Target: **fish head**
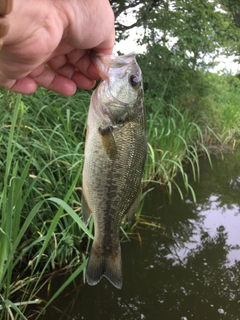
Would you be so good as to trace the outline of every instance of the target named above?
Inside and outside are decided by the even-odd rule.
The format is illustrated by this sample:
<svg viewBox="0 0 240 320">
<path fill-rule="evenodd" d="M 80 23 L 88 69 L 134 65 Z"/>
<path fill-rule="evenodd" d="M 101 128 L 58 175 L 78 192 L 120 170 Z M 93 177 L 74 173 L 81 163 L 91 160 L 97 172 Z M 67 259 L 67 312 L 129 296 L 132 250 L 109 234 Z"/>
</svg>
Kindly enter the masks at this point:
<svg viewBox="0 0 240 320">
<path fill-rule="evenodd" d="M 100 84 L 97 89 L 98 98 L 103 109 L 102 112 L 107 116 L 111 118 L 112 122 L 124 121 L 127 117 L 137 113 L 136 106 L 139 105 L 138 101 L 143 98 L 142 74 L 139 66 L 136 61 L 135 53 L 130 53 L 130 54 L 119 56 L 109 56 L 96 54 L 93 60 L 103 80 Z"/>
<path fill-rule="evenodd" d="M 136 61 L 134 52 L 132 54 L 116 57 L 110 60 L 108 72 L 108 79 L 105 85 L 105 89 L 109 97 L 110 95 L 115 101 L 119 101 L 120 104 L 126 104 L 133 105 L 137 99 L 140 90 L 142 86 L 142 77 L 141 70 Z"/>
</svg>

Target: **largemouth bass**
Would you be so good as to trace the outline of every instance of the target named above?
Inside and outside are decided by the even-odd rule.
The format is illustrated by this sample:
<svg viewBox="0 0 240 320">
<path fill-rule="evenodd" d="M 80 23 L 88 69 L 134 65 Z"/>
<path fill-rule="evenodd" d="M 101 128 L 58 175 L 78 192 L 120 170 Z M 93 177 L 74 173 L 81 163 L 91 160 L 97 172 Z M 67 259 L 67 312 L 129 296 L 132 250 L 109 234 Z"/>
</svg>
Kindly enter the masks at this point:
<svg viewBox="0 0 240 320">
<path fill-rule="evenodd" d="M 82 208 L 83 221 L 87 226 L 91 214 L 93 213 L 95 234 L 86 271 L 86 278 L 89 285 L 96 285 L 104 275 L 117 288 L 122 288 L 122 267 L 119 234 L 120 228 L 123 218 L 130 222 L 138 207 L 141 191 L 141 179 L 147 151 L 147 138 L 145 112 L 143 101 L 143 88 L 141 71 L 135 59 L 135 54 L 131 54 L 115 57 L 100 55 L 94 55 L 93 60 L 104 80 L 98 86 L 92 95 L 88 117 L 87 132 L 85 148 L 85 159 L 83 171 Z"/>
</svg>

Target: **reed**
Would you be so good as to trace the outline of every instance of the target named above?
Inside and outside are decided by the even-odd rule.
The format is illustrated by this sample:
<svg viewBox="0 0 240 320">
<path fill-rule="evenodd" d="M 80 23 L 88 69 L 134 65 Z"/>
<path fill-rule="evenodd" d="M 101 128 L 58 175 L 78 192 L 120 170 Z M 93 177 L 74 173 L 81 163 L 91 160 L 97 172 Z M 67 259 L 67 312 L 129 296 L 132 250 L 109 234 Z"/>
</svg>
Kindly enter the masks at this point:
<svg viewBox="0 0 240 320">
<path fill-rule="evenodd" d="M 198 116 L 196 120 L 192 118 L 187 109 L 181 111 L 171 104 L 167 106 L 163 100 L 155 99 L 150 102 L 155 105 L 146 107 L 154 111 L 148 114 L 148 152 L 143 182 L 148 183 L 153 181 L 167 187 L 169 192 L 170 197 L 174 189 L 177 189 L 181 197 L 184 198 L 184 192 L 190 191 L 194 201 L 196 200 L 194 191 L 188 181 L 188 175 L 185 171 L 185 166 L 186 162 L 190 163 L 193 177 L 196 181 L 200 179 L 199 160 L 200 153 L 204 153 L 208 158 L 211 164 L 210 155 L 205 145 L 202 132 L 203 128 L 200 128 L 197 122 Z M 185 188 L 185 191 L 181 189 L 174 179 L 178 173 L 182 176 Z M 206 125 L 205 130 L 211 131 Z"/>
<path fill-rule="evenodd" d="M 220 114 L 219 129 L 219 133 L 222 143 L 222 144 L 230 146 L 233 151 L 239 142 L 240 138 L 240 98 L 239 100 L 240 92 L 240 79 L 237 77 L 233 77 L 230 75 L 225 75 L 217 78 L 219 78 L 218 82 L 217 91 L 213 98 L 215 102 L 219 107 L 220 111 L 218 111 Z"/>
<path fill-rule="evenodd" d="M 3 114 L 1 126 L 1 150 L 0 159 L 2 166 L 0 172 L 3 183 L 0 199 L 1 214 L 0 219 L 0 242 L 1 246 L 0 257 L 0 319 L 26 319 L 24 312 L 28 305 L 39 303 L 37 295 L 43 277 L 48 273 L 69 265 L 69 271 L 74 267 L 70 280 L 84 269 L 85 258 L 84 249 L 80 247 L 84 237 L 88 236 L 88 246 L 92 237 L 92 232 L 84 226 L 79 216 L 80 208 L 80 196 L 81 176 L 83 161 L 83 139 L 87 108 L 81 105 L 84 99 L 89 99 L 89 94 L 81 93 L 80 103 L 70 99 L 63 106 L 62 101 L 54 101 L 53 105 L 49 97 L 44 90 L 37 93 L 38 97 L 34 96 L 31 105 L 18 95 L 6 94 L 1 101 L 6 103 L 1 110 Z"/>
</svg>

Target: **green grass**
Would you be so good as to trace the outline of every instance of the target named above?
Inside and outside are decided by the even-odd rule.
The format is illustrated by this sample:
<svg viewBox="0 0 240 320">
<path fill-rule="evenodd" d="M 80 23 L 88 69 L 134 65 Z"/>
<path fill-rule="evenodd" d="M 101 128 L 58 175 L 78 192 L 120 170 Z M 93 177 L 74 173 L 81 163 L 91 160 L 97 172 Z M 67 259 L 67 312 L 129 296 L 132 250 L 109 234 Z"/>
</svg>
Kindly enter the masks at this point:
<svg viewBox="0 0 240 320">
<path fill-rule="evenodd" d="M 219 134 L 222 144 L 229 145 L 234 149 L 239 141 L 240 135 L 240 79 L 236 77 L 229 75 L 221 75 L 223 76 L 212 75 L 212 80 L 217 83 L 215 92 L 211 96 L 211 98 L 219 108 L 215 111 L 218 115 L 218 128 Z"/>
<path fill-rule="evenodd" d="M 67 101 L 63 98 L 58 100 L 56 94 L 53 99 L 45 90 L 40 90 L 32 97 L 30 105 L 27 97 L 20 99 L 19 95 L 7 93 L 2 97 L 1 114 L 1 137 L 0 172 L 2 184 L 2 190 L 0 199 L 1 217 L 0 241 L 1 245 L 0 258 L 0 319 L 21 319 L 27 305 L 39 302 L 36 297 L 41 280 L 45 274 L 69 265 L 69 269 L 75 267 L 74 274 L 82 272 L 85 264 L 85 251 L 92 237 L 92 232 L 85 228 L 79 216 L 81 204 L 80 198 L 81 176 L 83 161 L 83 143 L 89 94 L 82 92 Z M 83 240 L 88 235 L 88 244 L 81 248 Z"/>
<path fill-rule="evenodd" d="M 83 159 L 86 121 L 90 97 L 90 92 L 79 91 L 72 97 L 64 97 L 40 88 L 34 95 L 22 96 L 5 91 L 0 94 L 0 212 L 0 319 L 25 319 L 26 306 L 39 303 L 38 292 L 46 276 L 67 268 L 69 275 L 68 279 L 47 303 L 48 304 L 79 274 L 85 277 L 86 258 L 92 236 L 93 222 L 87 230 L 81 221 L 81 194 Z M 188 181 L 187 169 L 191 168 L 191 173 L 196 180 L 200 179 L 199 156 L 205 155 L 211 163 L 210 152 L 233 150 L 240 140 L 240 81 L 235 78 L 220 77 L 216 75 L 205 75 L 210 77 L 211 88 L 208 95 L 198 100 L 186 96 L 172 103 L 165 103 L 163 95 L 146 95 L 146 103 L 149 147 L 142 185 L 149 187 L 149 183 L 156 183 L 168 188 L 170 197 L 175 189 L 183 199 L 185 192 L 190 192 L 195 201 L 195 193 Z M 141 222 L 141 210 L 145 195 L 150 190 L 146 188 L 143 194 L 140 208 L 137 214 L 135 223 L 129 228 L 122 227 L 122 236 L 128 240 L 128 232 L 134 232 L 135 225 Z M 176 175 L 181 175 L 185 186 L 183 191 L 175 181 Z"/>
<path fill-rule="evenodd" d="M 206 130 L 210 136 L 212 133 L 210 128 L 206 126 L 201 128 L 198 123 L 200 115 L 192 117 L 187 109 L 181 111 L 173 105 L 166 105 L 162 99 L 157 98 L 147 102 L 147 108 L 154 111 L 148 114 L 148 142 L 149 150 L 146 163 L 144 177 L 144 183 L 154 182 L 168 187 L 170 197 L 174 189 L 177 189 L 182 199 L 186 191 L 190 191 L 194 200 L 196 200 L 194 191 L 188 181 L 188 176 L 185 170 L 185 162 L 190 163 L 194 179 L 198 181 L 200 177 L 199 160 L 199 155 L 203 153 L 206 155 L 211 163 L 210 155 L 205 145 L 202 130 Z M 185 186 L 185 191 L 181 189 L 174 179 L 178 173 L 181 175 Z"/>
</svg>

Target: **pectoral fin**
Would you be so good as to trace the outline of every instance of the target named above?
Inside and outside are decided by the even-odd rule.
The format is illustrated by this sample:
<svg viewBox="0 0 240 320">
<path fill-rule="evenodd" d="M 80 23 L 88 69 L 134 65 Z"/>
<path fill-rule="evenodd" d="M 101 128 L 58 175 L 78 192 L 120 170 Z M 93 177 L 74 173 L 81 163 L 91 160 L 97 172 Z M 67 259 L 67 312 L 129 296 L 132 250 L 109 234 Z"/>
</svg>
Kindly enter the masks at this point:
<svg viewBox="0 0 240 320">
<path fill-rule="evenodd" d="M 116 159 L 117 152 L 117 148 L 113 133 L 113 128 L 112 126 L 108 126 L 106 127 L 99 127 L 99 129 L 98 130 L 101 136 L 102 140 L 103 147 L 109 159 L 112 160 Z"/>
<path fill-rule="evenodd" d="M 141 195 L 141 185 L 139 189 L 139 190 L 134 200 L 125 217 L 126 224 L 127 223 L 131 223 L 132 220 L 138 209 L 139 204 Z"/>
<path fill-rule="evenodd" d="M 90 218 L 92 212 L 91 211 L 89 207 L 85 197 L 84 192 L 82 192 L 81 204 L 82 216 L 83 221 L 86 227 L 88 225 Z"/>
</svg>

